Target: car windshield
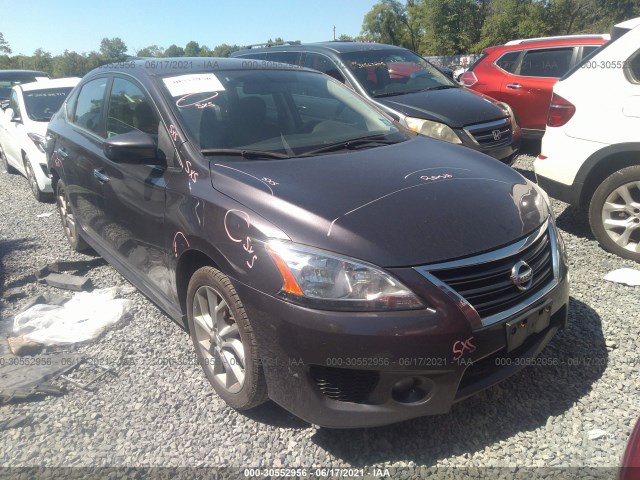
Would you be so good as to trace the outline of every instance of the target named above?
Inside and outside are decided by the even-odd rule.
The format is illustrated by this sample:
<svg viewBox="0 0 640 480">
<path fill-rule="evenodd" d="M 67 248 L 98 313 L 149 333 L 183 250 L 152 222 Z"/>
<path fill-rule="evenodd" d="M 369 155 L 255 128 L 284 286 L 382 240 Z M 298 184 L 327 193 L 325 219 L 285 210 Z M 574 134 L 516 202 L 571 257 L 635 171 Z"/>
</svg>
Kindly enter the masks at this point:
<svg viewBox="0 0 640 480">
<path fill-rule="evenodd" d="M 425 60 L 409 50 L 399 49 L 397 50 L 369 50 L 345 53 L 341 54 L 341 59 L 354 75 L 365 90 L 373 97 L 380 97 L 397 95 L 435 89 L 458 87 L 455 83 L 449 79 L 435 67 Z"/>
<path fill-rule="evenodd" d="M 52 116 L 60 107 L 73 87 L 63 87 L 41 90 L 30 90 L 23 93 L 26 111 L 27 115 L 31 120 L 36 121 L 48 122 Z"/>
<path fill-rule="evenodd" d="M 184 128 L 205 155 L 231 155 L 235 153 L 246 159 L 283 158 L 312 154 L 325 154 L 339 151 L 341 143 L 345 149 L 368 148 L 405 140 L 409 137 L 382 113 L 360 97 L 328 76 L 313 72 L 269 69 L 259 70 L 248 69 L 177 75 L 163 78 L 162 82 Z"/>
</svg>

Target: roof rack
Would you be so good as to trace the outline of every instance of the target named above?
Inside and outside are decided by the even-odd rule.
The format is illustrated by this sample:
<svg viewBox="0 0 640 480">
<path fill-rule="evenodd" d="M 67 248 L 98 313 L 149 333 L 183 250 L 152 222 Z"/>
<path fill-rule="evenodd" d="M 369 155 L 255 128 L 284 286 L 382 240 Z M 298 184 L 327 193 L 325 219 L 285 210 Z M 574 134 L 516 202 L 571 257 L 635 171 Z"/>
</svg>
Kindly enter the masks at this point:
<svg viewBox="0 0 640 480">
<path fill-rule="evenodd" d="M 270 42 L 272 43 L 267 42 L 256 44 L 247 45 L 243 47 L 243 49 L 262 48 L 266 48 L 275 46 L 292 45 L 300 45 L 302 41 L 296 40 L 298 41 L 290 41 L 274 42 Z"/>
<path fill-rule="evenodd" d="M 523 44 L 533 42 L 552 40 L 586 39 L 599 39 L 610 40 L 610 34 L 582 34 L 580 35 L 570 35 L 558 36 L 542 37 L 523 39 L 519 39 L 510 41 L 504 44 L 506 46 Z"/>
</svg>

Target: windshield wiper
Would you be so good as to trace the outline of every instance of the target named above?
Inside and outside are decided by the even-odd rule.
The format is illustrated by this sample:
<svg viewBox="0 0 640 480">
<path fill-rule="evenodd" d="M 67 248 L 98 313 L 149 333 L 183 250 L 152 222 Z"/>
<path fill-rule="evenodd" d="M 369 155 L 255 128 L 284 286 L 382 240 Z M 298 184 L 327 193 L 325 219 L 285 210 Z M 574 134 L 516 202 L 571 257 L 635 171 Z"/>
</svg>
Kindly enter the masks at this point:
<svg viewBox="0 0 640 480">
<path fill-rule="evenodd" d="M 409 94 L 410 93 L 417 93 L 429 91 L 440 90 L 448 89 L 453 88 L 460 88 L 460 87 L 453 85 L 439 85 L 441 86 L 436 86 L 422 89 L 404 92 L 405 93 Z"/>
<path fill-rule="evenodd" d="M 382 134 L 380 135 L 376 135 L 348 140 L 328 145 L 312 150 L 306 152 L 301 155 L 301 157 L 341 150 L 345 149 L 350 150 L 355 150 L 359 147 L 368 145 L 372 146 L 389 145 L 400 142 L 395 140 L 385 140 L 384 137 L 388 134 Z"/>
<path fill-rule="evenodd" d="M 240 156 L 248 160 L 255 160 L 268 158 L 269 159 L 287 159 L 292 158 L 287 155 L 274 152 L 255 150 L 225 148 L 219 148 L 215 149 L 211 148 L 201 149 L 201 153 L 204 155 L 227 155 Z"/>
</svg>

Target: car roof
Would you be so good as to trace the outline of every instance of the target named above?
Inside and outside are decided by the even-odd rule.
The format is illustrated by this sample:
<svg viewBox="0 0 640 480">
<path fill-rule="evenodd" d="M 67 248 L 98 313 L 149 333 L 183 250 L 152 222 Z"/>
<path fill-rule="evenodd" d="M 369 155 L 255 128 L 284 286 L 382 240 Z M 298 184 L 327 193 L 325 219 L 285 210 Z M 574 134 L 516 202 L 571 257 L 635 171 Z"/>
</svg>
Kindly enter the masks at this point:
<svg viewBox="0 0 640 480">
<path fill-rule="evenodd" d="M 267 46 L 255 48 L 249 48 L 233 53 L 238 55 L 253 52 L 262 52 L 266 50 L 271 51 L 295 51 L 320 52 L 325 52 L 329 51 L 336 54 L 360 51 L 383 50 L 407 50 L 402 47 L 380 43 L 368 42 L 331 41 L 330 41 L 322 42 L 304 44 L 295 44 Z"/>
<path fill-rule="evenodd" d="M 46 77 L 50 76 L 45 72 L 41 71 L 29 70 L 0 70 L 0 79 L 12 79 L 21 78 L 27 76 L 31 76 Z"/>
<path fill-rule="evenodd" d="M 23 84 L 20 85 L 20 88 L 24 91 L 44 90 L 46 89 L 68 87 L 73 87 L 82 79 L 78 77 L 67 77 L 69 78 L 64 78 L 45 80 Z"/>
<path fill-rule="evenodd" d="M 318 73 L 314 70 L 285 63 L 271 62 L 265 64 L 247 65 L 247 59 L 235 58 L 205 57 L 178 57 L 158 58 L 152 57 L 104 65 L 89 72 L 85 77 L 108 73 L 126 73 L 138 77 L 151 77 L 175 74 L 185 74 L 207 72 L 214 72 L 218 70 L 285 70 L 306 71 Z"/>
<path fill-rule="evenodd" d="M 547 37 L 524 39 L 510 41 L 503 45 L 499 45 L 485 48 L 484 52 L 488 54 L 496 51 L 501 52 L 516 50 L 520 50 L 524 48 L 538 48 L 562 46 L 583 45 L 601 45 L 607 42 L 610 38 L 609 34 L 597 34 L 595 35 L 576 35 L 553 37 Z"/>
</svg>

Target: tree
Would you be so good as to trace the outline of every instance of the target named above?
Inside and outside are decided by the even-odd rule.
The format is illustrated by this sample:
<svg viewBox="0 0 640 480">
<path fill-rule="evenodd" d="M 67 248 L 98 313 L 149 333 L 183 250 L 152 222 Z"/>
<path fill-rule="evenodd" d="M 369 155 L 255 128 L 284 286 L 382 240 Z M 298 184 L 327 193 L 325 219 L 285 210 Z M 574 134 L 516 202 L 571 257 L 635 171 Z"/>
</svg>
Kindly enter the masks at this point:
<svg viewBox="0 0 640 480">
<path fill-rule="evenodd" d="M 54 77 L 83 76 L 87 71 L 87 62 L 85 57 L 73 51 L 65 50 L 63 55 L 54 57 L 53 62 L 53 67 L 52 72 Z"/>
<path fill-rule="evenodd" d="M 126 60 L 127 56 L 126 54 L 127 48 L 124 42 L 118 36 L 110 39 L 105 37 L 101 40 L 100 49 L 100 54 L 102 55 L 104 62 L 109 63 L 120 62 Z"/>
<path fill-rule="evenodd" d="M 174 44 L 172 44 L 164 51 L 163 56 L 164 57 L 183 57 L 185 53 L 184 49 Z"/>
<path fill-rule="evenodd" d="M 214 56 L 213 53 L 213 51 L 208 47 L 203 45 L 200 49 L 199 56 L 202 57 L 210 57 Z"/>
<path fill-rule="evenodd" d="M 237 45 L 229 45 L 225 43 L 217 46 L 213 49 L 212 56 L 217 57 L 229 57 L 231 53 L 232 53 L 241 49 L 241 47 Z"/>
<path fill-rule="evenodd" d="M 481 39 L 472 47 L 472 51 L 479 51 L 489 46 L 503 44 L 508 41 L 520 38 L 542 37 L 554 33 L 551 25 L 545 21 L 545 5 L 541 1 L 531 0 L 492 0 L 490 5 L 488 14 L 481 31 Z"/>
<path fill-rule="evenodd" d="M 139 57 L 162 57 L 164 52 L 163 48 L 155 44 L 150 46 L 143 48 L 137 51 L 136 54 Z"/>
<path fill-rule="evenodd" d="M 34 52 L 32 60 L 33 69 L 45 71 L 50 72 L 52 69 L 52 58 L 51 53 L 45 51 L 41 48 L 37 48 Z"/>
<path fill-rule="evenodd" d="M 4 53 L 8 55 L 10 55 L 12 52 L 8 42 L 5 40 L 3 35 L 0 31 L 0 53 Z"/>
<path fill-rule="evenodd" d="M 201 48 L 198 42 L 192 41 L 190 41 L 190 42 L 186 44 L 184 51 L 184 55 L 188 57 L 196 57 L 200 55 L 200 52 Z"/>
<path fill-rule="evenodd" d="M 409 39 L 410 36 L 406 25 L 394 10 L 393 3 L 399 3 L 392 0 L 382 0 L 374 5 L 371 11 L 366 14 L 363 21 L 362 30 L 362 34 L 365 38 L 381 43 L 411 47 Z"/>
<path fill-rule="evenodd" d="M 336 39 L 339 41 L 354 41 L 354 37 L 351 36 L 346 34 L 342 34 Z"/>
</svg>

